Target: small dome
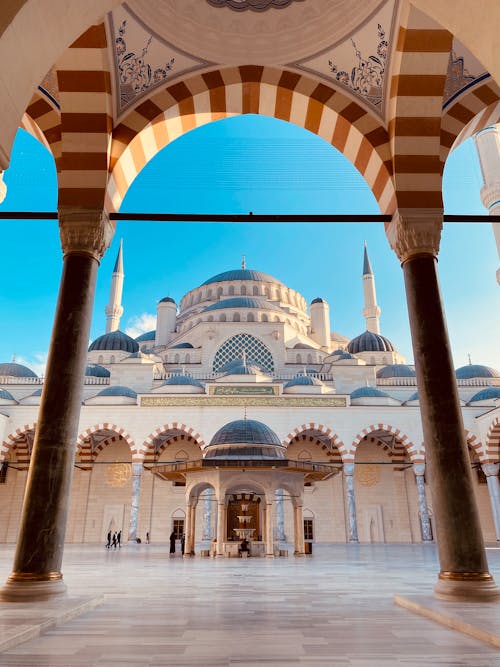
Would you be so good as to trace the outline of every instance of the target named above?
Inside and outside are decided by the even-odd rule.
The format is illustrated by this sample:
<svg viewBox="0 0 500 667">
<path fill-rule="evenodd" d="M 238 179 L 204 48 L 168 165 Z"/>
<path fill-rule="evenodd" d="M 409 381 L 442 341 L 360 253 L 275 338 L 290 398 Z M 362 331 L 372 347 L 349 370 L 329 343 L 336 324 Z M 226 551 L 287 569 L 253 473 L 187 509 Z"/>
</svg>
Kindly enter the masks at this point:
<svg viewBox="0 0 500 667">
<path fill-rule="evenodd" d="M 409 396 L 410 397 L 406 399 L 407 402 L 412 401 L 419 401 L 419 397 L 418 392 L 415 392 Z"/>
<path fill-rule="evenodd" d="M 90 346 L 88 351 L 114 351 L 121 350 L 132 353 L 138 351 L 139 347 L 135 340 L 123 332 L 117 330 L 103 335 L 94 340 Z"/>
<path fill-rule="evenodd" d="M 482 365 L 474 364 L 470 364 L 456 369 L 455 373 L 457 379 L 463 379 L 461 380 L 480 378 L 496 378 L 500 377 L 500 372 L 490 367 Z"/>
<path fill-rule="evenodd" d="M 326 301 L 322 298 L 321 297 L 317 297 L 311 301 L 311 305 L 321 303 L 326 303 Z"/>
<path fill-rule="evenodd" d="M 38 377 L 31 369 L 26 366 L 19 364 L 15 362 L 11 362 L 7 363 L 0 363 L 0 376 L 18 377 L 21 378 L 31 377 L 35 378 Z"/>
<path fill-rule="evenodd" d="M 370 331 L 366 331 L 350 341 L 347 346 L 347 351 L 353 354 L 364 352 L 393 352 L 395 349 L 392 343 L 388 339 L 381 335 Z"/>
<path fill-rule="evenodd" d="M 227 362 L 220 368 L 220 372 L 228 374 L 253 374 L 254 372 L 267 373 L 268 371 L 262 366 L 257 362 L 251 359 L 244 359 L 240 357 Z M 247 369 L 251 367 L 252 372 L 244 371 L 245 366 Z"/>
<path fill-rule="evenodd" d="M 376 374 L 377 378 L 385 379 L 401 377 L 415 377 L 416 375 L 415 371 L 406 364 L 392 364 L 384 367 L 378 370 Z"/>
<path fill-rule="evenodd" d="M 174 299 L 168 296 L 163 298 L 157 303 L 173 303 L 175 306 L 176 304 L 176 303 Z"/>
<path fill-rule="evenodd" d="M 88 364 L 85 370 L 85 377 L 110 377 L 110 371 L 101 365 L 97 364 Z"/>
<path fill-rule="evenodd" d="M 161 386 L 183 385 L 196 386 L 194 387 L 204 388 L 204 386 L 201 382 L 190 376 L 186 375 L 174 375 L 167 379 Z"/>
<path fill-rule="evenodd" d="M 344 354 L 346 353 L 346 350 L 344 349 L 339 348 L 335 350 L 331 353 L 331 356 L 334 356 Z"/>
<path fill-rule="evenodd" d="M 96 396 L 122 396 L 130 398 L 136 398 L 137 394 L 135 391 L 128 387 L 121 385 L 116 385 L 107 387 L 99 392 Z"/>
<path fill-rule="evenodd" d="M 180 343 L 171 347 L 170 349 L 194 349 L 192 344 L 188 342 L 183 342 L 185 343 Z"/>
<path fill-rule="evenodd" d="M 331 355 L 336 357 L 335 361 L 343 360 L 354 359 L 353 355 L 347 352 L 337 352 L 337 353 L 333 355 Z"/>
<path fill-rule="evenodd" d="M 469 399 L 469 404 L 480 401 L 488 400 L 492 400 L 500 398 L 500 387 L 488 387 L 481 390 L 474 395 Z"/>
<path fill-rule="evenodd" d="M 205 451 L 205 458 L 240 459 L 285 459 L 285 448 L 281 443 L 277 435 L 266 425 L 261 422 L 254 420 L 241 419 L 230 422 L 217 431 Z"/>
<path fill-rule="evenodd" d="M 361 387 L 353 391 L 350 395 L 351 399 L 380 397 L 387 398 L 391 398 L 387 393 L 373 387 L 365 386 L 366 387 Z"/>
<path fill-rule="evenodd" d="M 324 383 L 316 377 L 311 377 L 307 375 L 300 375 L 287 382 L 284 386 L 284 389 L 296 386 L 322 386 Z"/>
<path fill-rule="evenodd" d="M 10 393 L 10 392 L 3 388 L 0 388 L 0 399 L 6 400 L 10 400 L 14 401 L 15 400 L 13 396 Z"/>
<path fill-rule="evenodd" d="M 245 308 L 267 310 L 271 310 L 283 312 L 281 308 L 271 302 L 253 297 L 241 296 L 243 297 L 234 297 L 222 300 L 210 305 L 202 311 L 202 313 L 220 309 L 239 308 Z"/>
<path fill-rule="evenodd" d="M 36 390 L 36 391 L 31 394 L 32 397 L 37 397 L 41 396 L 42 392 L 42 387 L 41 387 Z"/>
<path fill-rule="evenodd" d="M 210 278 L 201 285 L 208 285 L 213 283 L 231 281 L 244 281 L 267 282 L 278 284 L 283 284 L 274 277 L 262 272 L 248 269 L 238 269 L 224 272 L 216 275 Z"/>
<path fill-rule="evenodd" d="M 294 347 L 293 349 L 317 349 L 312 346 L 304 343 L 297 343 Z"/>
<path fill-rule="evenodd" d="M 146 332 L 142 334 L 135 338 L 135 341 L 138 342 L 151 341 L 155 340 L 156 334 L 156 330 L 151 330 L 153 331 Z"/>
</svg>

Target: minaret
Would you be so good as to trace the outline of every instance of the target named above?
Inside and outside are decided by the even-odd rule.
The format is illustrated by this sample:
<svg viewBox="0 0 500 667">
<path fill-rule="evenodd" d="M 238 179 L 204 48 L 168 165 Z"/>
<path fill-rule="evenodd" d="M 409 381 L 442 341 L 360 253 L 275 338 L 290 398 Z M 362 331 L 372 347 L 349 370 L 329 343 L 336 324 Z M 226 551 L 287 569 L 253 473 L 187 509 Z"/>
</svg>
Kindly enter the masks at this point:
<svg viewBox="0 0 500 667">
<path fill-rule="evenodd" d="M 105 309 L 106 319 L 106 333 L 110 333 L 119 329 L 120 318 L 123 313 L 123 308 L 121 304 L 124 278 L 123 259 L 122 241 L 121 239 L 119 249 L 112 276 L 109 302 Z"/>
<path fill-rule="evenodd" d="M 368 255 L 366 243 L 365 241 L 364 248 L 363 279 L 364 302 L 365 304 L 362 313 L 366 320 L 366 330 L 380 335 L 380 328 L 379 319 L 381 311 L 377 304 L 375 283 L 375 279 Z"/>
</svg>

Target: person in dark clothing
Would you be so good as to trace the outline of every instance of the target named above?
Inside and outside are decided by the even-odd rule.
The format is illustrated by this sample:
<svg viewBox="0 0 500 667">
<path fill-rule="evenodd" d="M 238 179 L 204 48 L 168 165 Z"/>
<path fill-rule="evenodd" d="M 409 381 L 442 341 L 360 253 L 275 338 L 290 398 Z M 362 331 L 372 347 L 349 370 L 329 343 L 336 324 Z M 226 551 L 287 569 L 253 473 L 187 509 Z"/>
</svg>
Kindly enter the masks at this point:
<svg viewBox="0 0 500 667">
<path fill-rule="evenodd" d="M 111 545 L 112 534 L 111 531 L 108 531 L 107 535 L 107 539 L 106 548 L 109 549 L 110 549 Z"/>
<path fill-rule="evenodd" d="M 117 544 L 120 549 L 121 547 L 121 531 L 122 533 L 121 529 L 117 534 Z"/>
<path fill-rule="evenodd" d="M 176 538 L 175 533 L 173 530 L 170 536 L 170 555 L 171 555 L 175 554 L 176 548 Z"/>
<path fill-rule="evenodd" d="M 116 550 L 117 542 L 117 534 L 118 533 L 114 532 L 112 538 L 112 545 Z"/>
<path fill-rule="evenodd" d="M 146 544 L 149 544 L 150 542 L 150 536 L 149 532 L 146 532 Z"/>
<path fill-rule="evenodd" d="M 184 533 L 181 537 L 181 554 L 184 555 L 185 547 L 185 537 Z"/>
<path fill-rule="evenodd" d="M 249 543 L 247 539 L 245 538 L 244 538 L 241 543 L 239 548 L 239 552 L 241 556 L 243 552 L 249 553 Z"/>
</svg>

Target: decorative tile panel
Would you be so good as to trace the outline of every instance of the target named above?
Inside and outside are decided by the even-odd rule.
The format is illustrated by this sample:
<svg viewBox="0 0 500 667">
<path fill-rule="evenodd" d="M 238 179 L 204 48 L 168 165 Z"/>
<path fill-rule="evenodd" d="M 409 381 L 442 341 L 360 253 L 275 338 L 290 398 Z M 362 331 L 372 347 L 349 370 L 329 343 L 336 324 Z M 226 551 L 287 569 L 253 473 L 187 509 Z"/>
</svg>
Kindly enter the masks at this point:
<svg viewBox="0 0 500 667">
<path fill-rule="evenodd" d="M 290 397 L 278 396 L 270 397 L 240 396 L 141 396 L 140 401 L 141 407 L 190 407 L 215 406 L 222 407 L 226 406 L 269 407 L 325 407 L 330 408 L 335 407 L 342 408 L 347 406 L 347 400 L 346 396 L 310 397 Z"/>
<path fill-rule="evenodd" d="M 225 7 L 238 11 L 250 10 L 259 11 L 264 11 L 271 8 L 279 9 L 287 7 L 294 2 L 304 2 L 304 0 L 207 0 L 208 3 L 213 6 L 218 8 Z"/>
</svg>

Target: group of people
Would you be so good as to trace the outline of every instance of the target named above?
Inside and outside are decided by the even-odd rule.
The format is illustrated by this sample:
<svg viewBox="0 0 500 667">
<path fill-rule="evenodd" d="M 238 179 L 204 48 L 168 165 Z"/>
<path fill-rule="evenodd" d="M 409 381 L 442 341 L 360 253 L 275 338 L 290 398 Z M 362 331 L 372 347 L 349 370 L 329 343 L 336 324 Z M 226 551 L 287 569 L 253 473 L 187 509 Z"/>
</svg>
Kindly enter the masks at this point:
<svg viewBox="0 0 500 667">
<path fill-rule="evenodd" d="M 174 555 L 176 552 L 176 539 L 177 539 L 175 531 L 172 531 L 172 532 L 169 539 L 170 541 L 170 555 Z M 184 555 L 185 547 L 185 536 L 183 533 L 180 539 L 181 547 L 181 554 Z"/>
<path fill-rule="evenodd" d="M 106 549 L 116 548 L 121 548 L 121 538 L 122 530 L 113 532 L 111 530 L 107 532 L 107 536 Z"/>
</svg>

